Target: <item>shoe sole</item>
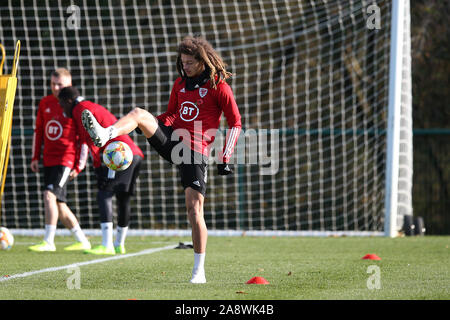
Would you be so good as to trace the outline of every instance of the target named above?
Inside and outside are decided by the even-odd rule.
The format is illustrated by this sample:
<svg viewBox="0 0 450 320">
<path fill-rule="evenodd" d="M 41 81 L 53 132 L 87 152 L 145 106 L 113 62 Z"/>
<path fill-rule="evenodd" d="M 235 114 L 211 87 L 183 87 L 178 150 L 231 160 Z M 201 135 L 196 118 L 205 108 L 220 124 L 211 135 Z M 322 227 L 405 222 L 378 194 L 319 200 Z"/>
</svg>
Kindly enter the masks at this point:
<svg viewBox="0 0 450 320">
<path fill-rule="evenodd" d="M 91 252 L 86 250 L 82 252 L 85 254 L 89 254 L 98 255 L 113 255 L 117 254 L 115 252 L 113 253 L 114 252 L 109 253 L 105 253 Z"/>
<path fill-rule="evenodd" d="M 93 115 L 87 110 L 84 110 L 81 117 L 82 123 L 84 127 L 90 136 L 93 141 L 94 145 L 98 147 L 103 147 L 104 144 L 102 143 L 100 138 L 96 131 L 93 119 L 92 120 Z"/>
<path fill-rule="evenodd" d="M 92 248 L 87 248 L 87 247 L 85 248 L 79 248 L 75 249 L 69 248 L 65 248 L 62 250 L 67 251 L 82 251 L 89 250 Z"/>
<path fill-rule="evenodd" d="M 34 252 L 55 252 L 56 250 L 57 249 L 53 250 L 42 250 L 28 249 L 29 251 Z"/>
</svg>

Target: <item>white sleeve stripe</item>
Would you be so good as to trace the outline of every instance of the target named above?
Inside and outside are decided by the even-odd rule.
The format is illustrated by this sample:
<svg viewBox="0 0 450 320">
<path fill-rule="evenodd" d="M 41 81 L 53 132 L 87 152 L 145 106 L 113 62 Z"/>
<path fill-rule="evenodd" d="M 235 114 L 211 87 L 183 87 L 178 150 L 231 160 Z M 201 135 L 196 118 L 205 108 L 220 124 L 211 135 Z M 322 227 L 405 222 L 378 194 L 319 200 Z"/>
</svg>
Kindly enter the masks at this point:
<svg viewBox="0 0 450 320">
<path fill-rule="evenodd" d="M 227 148 L 226 153 L 227 156 L 231 155 L 232 152 L 235 144 L 236 144 L 236 141 L 239 134 L 239 128 L 233 128 L 232 131 L 232 136 L 229 140 L 227 144 Z"/>
<path fill-rule="evenodd" d="M 34 131 L 33 135 L 32 146 L 32 160 L 36 155 L 36 134 Z"/>
<path fill-rule="evenodd" d="M 230 156 L 235 144 L 237 138 L 238 132 L 239 134 L 239 129 L 235 127 L 234 126 L 231 130 L 230 135 L 229 135 L 224 154 L 224 157 L 226 157 Z"/>
<path fill-rule="evenodd" d="M 227 155 L 229 151 L 230 141 L 232 139 L 234 132 L 234 128 L 232 128 L 230 132 L 227 140 L 226 143 L 224 150 L 223 156 L 226 157 L 226 155 Z"/>
</svg>

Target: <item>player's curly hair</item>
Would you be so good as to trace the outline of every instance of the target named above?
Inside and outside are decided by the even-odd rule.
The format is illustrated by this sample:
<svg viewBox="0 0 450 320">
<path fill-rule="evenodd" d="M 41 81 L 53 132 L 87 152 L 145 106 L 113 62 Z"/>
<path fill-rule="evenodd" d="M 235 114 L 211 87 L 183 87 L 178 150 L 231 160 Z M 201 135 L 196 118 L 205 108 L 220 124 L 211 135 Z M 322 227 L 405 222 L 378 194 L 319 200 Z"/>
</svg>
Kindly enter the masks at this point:
<svg viewBox="0 0 450 320">
<path fill-rule="evenodd" d="M 209 70 L 209 78 L 212 88 L 217 88 L 217 84 L 222 80 L 224 80 L 232 76 L 232 74 L 226 70 L 227 65 L 207 40 L 200 36 L 195 37 L 191 36 L 186 36 L 178 46 L 178 53 L 176 65 L 178 72 L 183 79 L 187 78 L 182 65 L 181 54 L 192 55 L 197 61 L 202 61 Z"/>
</svg>

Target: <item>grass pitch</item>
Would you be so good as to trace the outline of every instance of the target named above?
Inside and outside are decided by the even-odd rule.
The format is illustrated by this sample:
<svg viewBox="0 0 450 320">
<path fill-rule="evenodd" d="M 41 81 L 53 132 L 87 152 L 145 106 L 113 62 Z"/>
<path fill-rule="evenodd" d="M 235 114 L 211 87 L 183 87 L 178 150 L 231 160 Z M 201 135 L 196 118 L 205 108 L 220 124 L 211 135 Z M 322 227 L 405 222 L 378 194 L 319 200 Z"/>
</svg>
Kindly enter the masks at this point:
<svg viewBox="0 0 450 320">
<path fill-rule="evenodd" d="M 27 246 L 39 242 L 42 238 L 16 237 L 14 247 L 9 251 L 0 251 L 0 290 L 0 299 L 19 299 L 32 300 L 47 299 L 70 300 L 117 300 L 135 299 L 142 300 L 295 300 L 299 299 L 314 300 L 380 299 L 395 300 L 415 299 L 422 300 L 435 299 L 450 300 L 450 237 L 436 237 L 427 236 L 389 239 L 374 237 L 305 238 L 301 237 L 209 237 L 206 261 L 207 285 L 193 285 L 188 282 L 193 262 L 193 249 L 169 249 L 146 254 L 141 251 L 151 248 L 160 248 L 184 242 L 190 242 L 190 238 L 166 237 L 128 237 L 126 245 L 128 255 L 120 259 L 104 261 L 97 261 L 108 257 L 65 252 L 61 249 L 72 242 L 72 237 L 56 237 L 57 251 L 52 253 L 36 253 L 27 251 Z M 69 278 L 75 276 L 75 271 L 66 269 L 69 265 L 90 261 L 95 263 L 79 266 L 79 290 Z M 255 276 L 260 276 L 269 281 L 269 285 L 247 285 L 246 281 Z M 378 266 L 379 288 L 370 289 L 374 274 L 370 266 Z M 369 252 L 381 256 L 381 261 L 360 259 Z M 92 245 L 100 244 L 100 238 L 90 238 Z"/>
</svg>

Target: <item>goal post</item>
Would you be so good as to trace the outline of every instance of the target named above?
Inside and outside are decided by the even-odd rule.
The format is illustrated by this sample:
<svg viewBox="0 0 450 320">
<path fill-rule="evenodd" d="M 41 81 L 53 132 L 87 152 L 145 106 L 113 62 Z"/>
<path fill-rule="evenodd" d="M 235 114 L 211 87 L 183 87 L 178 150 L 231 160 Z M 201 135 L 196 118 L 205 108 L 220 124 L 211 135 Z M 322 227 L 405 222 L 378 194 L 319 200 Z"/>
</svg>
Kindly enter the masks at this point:
<svg viewBox="0 0 450 320">
<path fill-rule="evenodd" d="M 13 39 L 22 39 L 21 84 L 18 88 L 12 126 L 11 159 L 6 179 L 0 224 L 24 233 L 35 234 L 44 228 L 43 175 L 29 170 L 32 139 L 39 100 L 50 93 L 50 75 L 55 68 L 64 67 L 71 71 L 74 83 L 85 98 L 105 106 L 118 118 L 136 107 L 144 107 L 155 115 L 166 111 L 172 84 L 178 76 L 175 63 L 177 44 L 187 35 L 202 35 L 217 49 L 233 74 L 229 81 L 242 116 L 242 130 L 231 161 L 235 168 L 233 176 L 218 176 L 214 159 L 222 150 L 227 132 L 227 124 L 223 116 L 214 145 L 209 168 L 205 206 L 205 219 L 211 235 L 317 236 L 370 235 L 394 237 L 402 229 L 403 216 L 412 215 L 412 129 L 410 33 L 409 0 L 322 0 L 316 1 L 280 0 L 191 0 L 78 1 L 76 5 L 69 0 L 57 2 L 45 1 L 24 2 L 4 1 L 0 3 L 0 41 L 9 51 L 14 47 Z M 159 157 L 142 136 L 130 134 L 146 155 L 132 203 L 130 234 L 189 234 L 190 228 L 186 215 L 184 197 L 177 170 Z M 99 223 L 95 174 L 89 162 L 87 168 L 68 185 L 68 204 L 77 216 L 83 229 L 98 233 Z"/>
<path fill-rule="evenodd" d="M 404 215 L 412 215 L 412 205 L 410 196 L 402 200 L 410 203 L 406 212 L 401 212 L 399 200 L 401 196 L 401 192 L 411 195 L 412 179 L 412 128 L 411 119 L 406 119 L 405 109 L 411 113 L 411 79 L 410 42 L 409 0 L 400 0 L 392 2 L 390 58 L 389 75 L 389 98 L 388 111 L 387 134 L 386 175 L 385 210 L 385 221 L 384 228 L 386 236 L 391 237 L 397 236 L 398 230 L 402 227 Z M 402 162 L 402 154 L 407 163 L 403 159 L 403 172 L 401 172 Z M 403 151 L 400 150 L 402 143 L 405 147 Z M 400 136 L 403 130 L 403 137 Z M 403 178 L 404 183 L 400 184 Z M 405 98 L 401 98 L 405 93 Z"/>
</svg>

